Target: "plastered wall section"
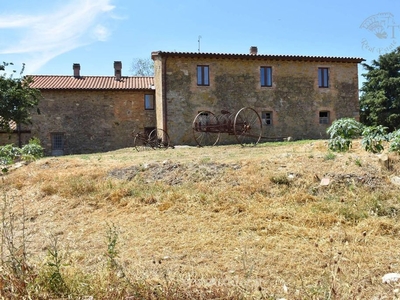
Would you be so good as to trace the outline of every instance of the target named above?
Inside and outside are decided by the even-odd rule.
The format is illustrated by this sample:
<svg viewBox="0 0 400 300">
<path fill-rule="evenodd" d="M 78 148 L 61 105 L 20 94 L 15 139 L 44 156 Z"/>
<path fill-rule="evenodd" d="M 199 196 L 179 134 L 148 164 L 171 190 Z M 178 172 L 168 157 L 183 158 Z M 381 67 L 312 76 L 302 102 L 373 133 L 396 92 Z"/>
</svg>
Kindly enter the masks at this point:
<svg viewBox="0 0 400 300">
<path fill-rule="evenodd" d="M 143 132 L 145 127 L 156 127 L 155 110 L 144 110 L 144 94 L 154 94 L 154 91 L 115 91 L 107 90 L 103 91 L 91 90 L 82 91 L 56 90 L 42 90 L 43 98 L 39 105 L 41 115 L 32 114 L 32 120 L 31 135 L 39 138 L 48 156 L 52 153 L 52 144 L 51 137 L 52 133 L 63 133 L 65 138 L 64 154 L 74 154 L 104 152 L 133 146 L 133 140 L 132 133 L 138 131 Z"/>
<path fill-rule="evenodd" d="M 195 145 L 192 130 L 192 122 L 198 112 L 202 110 L 208 110 L 218 114 L 223 110 L 227 110 L 233 113 L 246 106 L 254 108 L 260 115 L 264 111 L 272 112 L 272 124 L 268 126 L 263 124 L 263 137 L 279 140 L 289 136 L 295 139 L 316 139 L 327 138 L 326 130 L 336 118 L 350 117 L 359 118 L 358 88 L 358 72 L 356 63 L 272 60 L 250 60 L 240 59 L 168 57 L 165 70 L 166 96 L 165 100 L 167 109 L 166 120 L 170 137 L 177 143 Z M 209 65 L 210 86 L 197 86 L 196 65 Z M 260 66 L 272 66 L 272 87 L 261 87 L 260 78 Z M 329 68 L 329 88 L 318 88 L 318 67 Z M 320 124 L 319 120 L 321 111 L 329 112 L 329 124 Z M 234 141 L 230 136 L 221 136 L 221 143 L 229 143 Z M 161 101 L 159 96 L 156 101 Z"/>
<path fill-rule="evenodd" d="M 155 107 L 156 113 L 156 119 L 157 127 L 167 131 L 168 133 L 168 130 L 165 116 L 166 114 L 167 108 L 165 104 L 164 98 L 166 87 L 164 84 L 164 80 L 166 79 L 165 73 L 163 72 L 165 63 L 164 65 L 165 57 L 164 60 L 159 57 L 153 58 L 154 64 L 154 83 L 155 89 L 156 109 Z"/>
</svg>

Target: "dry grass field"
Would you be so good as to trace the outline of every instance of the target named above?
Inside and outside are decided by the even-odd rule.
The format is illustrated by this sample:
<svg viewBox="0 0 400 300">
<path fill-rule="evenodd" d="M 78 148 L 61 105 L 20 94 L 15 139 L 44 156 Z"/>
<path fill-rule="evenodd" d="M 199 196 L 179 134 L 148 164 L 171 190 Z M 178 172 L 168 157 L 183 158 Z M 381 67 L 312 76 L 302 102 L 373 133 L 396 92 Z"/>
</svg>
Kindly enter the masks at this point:
<svg viewBox="0 0 400 300">
<path fill-rule="evenodd" d="M 61 262 L 59 270 L 69 293 L 59 296 L 86 299 L 344 299 L 397 299 L 400 295 L 398 283 L 382 283 L 382 275 L 400 271 L 400 204 L 399 187 L 396 182 L 400 167 L 397 156 L 389 155 L 389 161 L 362 150 L 358 141 L 353 142 L 353 149 L 345 153 L 330 153 L 327 148 L 327 140 L 260 144 L 255 147 L 244 148 L 238 145 L 197 148 L 193 147 L 178 147 L 174 149 L 138 152 L 131 148 L 107 153 L 44 158 L 10 171 L 1 177 L 3 227 L 12 226 L 13 243 L 24 246 L 30 267 L 37 271 L 35 279 L 47 276 L 43 269 L 49 266 L 49 251 L 56 249 Z M 37 285 L 33 295 L 51 298 L 51 293 Z M 8 253 L 2 245 L 2 262 Z"/>
</svg>

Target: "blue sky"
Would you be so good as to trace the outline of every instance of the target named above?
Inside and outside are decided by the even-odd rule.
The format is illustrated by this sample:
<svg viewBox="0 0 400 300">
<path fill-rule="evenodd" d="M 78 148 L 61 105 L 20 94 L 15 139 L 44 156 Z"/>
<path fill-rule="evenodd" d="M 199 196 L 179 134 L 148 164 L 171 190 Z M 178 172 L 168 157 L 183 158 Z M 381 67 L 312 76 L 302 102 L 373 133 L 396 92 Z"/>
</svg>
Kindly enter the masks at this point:
<svg viewBox="0 0 400 300">
<path fill-rule="evenodd" d="M 81 75 L 113 75 L 113 62 L 118 59 L 123 63 L 122 75 L 129 75 L 133 59 L 150 57 L 152 51 L 198 52 L 200 39 L 200 52 L 223 53 L 249 53 L 250 46 L 257 46 L 259 54 L 312 55 L 331 56 L 361 57 L 370 62 L 381 54 L 389 52 L 400 45 L 400 0 L 340 0 L 332 1 L 310 0 L 249 0 L 245 1 L 205 0 L 201 1 L 187 0 L 44 0 L 37 1 L 27 0 L 0 0 L 0 61 L 13 62 L 18 69 L 22 63 L 26 64 L 25 74 L 68 75 L 73 73 L 72 68 L 73 63 L 81 63 Z M 364 70 L 360 66 L 360 74 Z"/>
</svg>

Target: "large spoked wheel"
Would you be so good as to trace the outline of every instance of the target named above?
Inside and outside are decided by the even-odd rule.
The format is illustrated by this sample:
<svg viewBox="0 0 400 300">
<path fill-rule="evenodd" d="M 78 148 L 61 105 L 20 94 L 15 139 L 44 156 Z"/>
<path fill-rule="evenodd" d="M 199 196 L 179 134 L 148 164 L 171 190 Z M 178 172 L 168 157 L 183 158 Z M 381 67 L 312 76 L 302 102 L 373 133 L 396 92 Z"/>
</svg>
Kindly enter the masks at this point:
<svg viewBox="0 0 400 300">
<path fill-rule="evenodd" d="M 238 111 L 234 119 L 234 133 L 238 142 L 243 146 L 254 146 L 260 141 L 262 133 L 262 122 L 260 117 L 258 113 L 253 109 L 249 107 L 244 107 Z"/>
<path fill-rule="evenodd" d="M 219 123 L 217 118 L 212 112 L 208 111 L 205 111 L 198 113 L 193 122 L 192 127 L 194 138 L 198 146 L 202 147 L 203 146 L 212 146 L 217 144 L 219 140 L 220 136 Z"/>
<path fill-rule="evenodd" d="M 134 141 L 134 146 L 135 148 L 138 152 L 145 151 L 152 149 L 152 148 L 150 145 L 147 135 L 139 134 L 135 136 Z"/>
<path fill-rule="evenodd" d="M 168 134 L 167 133 L 167 132 L 160 128 L 156 128 L 149 133 L 149 142 L 150 146 L 154 149 L 166 149 L 170 147 L 171 147 L 170 139 Z"/>
</svg>

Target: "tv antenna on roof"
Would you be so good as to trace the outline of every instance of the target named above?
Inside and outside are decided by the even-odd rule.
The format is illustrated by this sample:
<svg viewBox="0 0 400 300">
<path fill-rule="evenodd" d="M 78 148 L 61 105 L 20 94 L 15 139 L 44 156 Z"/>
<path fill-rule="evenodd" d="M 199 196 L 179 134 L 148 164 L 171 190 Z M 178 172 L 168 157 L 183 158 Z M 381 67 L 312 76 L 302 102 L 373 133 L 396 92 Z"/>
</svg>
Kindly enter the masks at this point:
<svg viewBox="0 0 400 300">
<path fill-rule="evenodd" d="M 198 51 L 200 54 L 200 40 L 202 37 L 200 34 L 198 37 Z"/>
</svg>

